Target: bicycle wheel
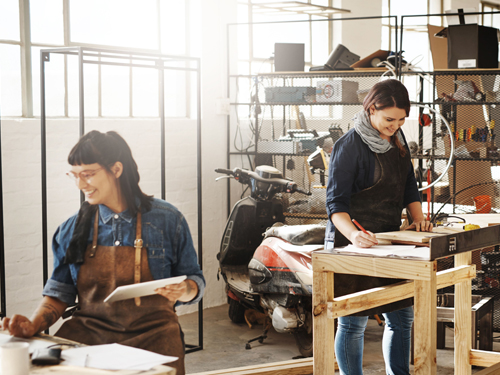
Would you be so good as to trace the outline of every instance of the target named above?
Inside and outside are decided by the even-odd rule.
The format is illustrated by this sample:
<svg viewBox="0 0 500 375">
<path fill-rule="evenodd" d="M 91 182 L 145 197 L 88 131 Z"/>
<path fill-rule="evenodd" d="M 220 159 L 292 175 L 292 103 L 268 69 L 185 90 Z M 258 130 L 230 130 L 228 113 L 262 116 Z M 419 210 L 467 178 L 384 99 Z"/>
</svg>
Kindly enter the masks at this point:
<svg viewBox="0 0 500 375">
<path fill-rule="evenodd" d="M 447 185 L 448 181 L 447 172 L 452 163 L 454 154 L 454 140 L 449 123 L 439 112 L 432 108 L 424 105 L 415 104 L 413 105 L 419 114 L 417 120 L 409 121 L 402 128 L 408 143 L 418 185 L 419 191 L 423 191 L 439 185 L 437 184 Z"/>
</svg>

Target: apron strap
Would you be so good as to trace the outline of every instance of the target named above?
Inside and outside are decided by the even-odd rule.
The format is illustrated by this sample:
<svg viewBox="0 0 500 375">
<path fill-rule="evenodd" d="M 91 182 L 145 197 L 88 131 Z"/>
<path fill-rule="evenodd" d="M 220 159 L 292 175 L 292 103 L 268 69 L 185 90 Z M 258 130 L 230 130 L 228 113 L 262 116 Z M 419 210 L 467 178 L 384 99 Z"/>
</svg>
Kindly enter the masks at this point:
<svg viewBox="0 0 500 375">
<path fill-rule="evenodd" d="M 134 279 L 134 283 L 141 283 L 141 256 L 143 243 L 142 236 L 142 221 L 141 214 L 140 210 L 137 214 L 136 239 L 134 242 L 135 250 L 135 260 Z M 135 302 L 136 306 L 141 306 L 141 301 L 140 297 L 135 297 Z"/>
<path fill-rule="evenodd" d="M 95 214 L 94 225 L 94 231 L 93 235 L 92 248 L 91 246 L 89 257 L 94 257 L 97 250 L 98 231 L 99 217 L 99 209 L 98 207 Z"/>
</svg>

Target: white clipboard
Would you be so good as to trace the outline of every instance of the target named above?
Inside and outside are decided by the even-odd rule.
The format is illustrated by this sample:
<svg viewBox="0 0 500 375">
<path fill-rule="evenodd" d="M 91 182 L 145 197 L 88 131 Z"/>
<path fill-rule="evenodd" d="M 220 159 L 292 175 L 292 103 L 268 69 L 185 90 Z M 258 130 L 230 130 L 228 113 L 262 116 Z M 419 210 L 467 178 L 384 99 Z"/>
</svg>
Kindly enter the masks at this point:
<svg viewBox="0 0 500 375">
<path fill-rule="evenodd" d="M 126 285 L 118 287 L 104 299 L 104 302 L 113 302 L 132 298 L 151 295 L 156 294 L 155 289 L 163 287 L 167 285 L 173 284 L 177 284 L 181 282 L 186 279 L 186 274 L 181 276 L 173 277 L 156 280 L 134 284 Z"/>
</svg>

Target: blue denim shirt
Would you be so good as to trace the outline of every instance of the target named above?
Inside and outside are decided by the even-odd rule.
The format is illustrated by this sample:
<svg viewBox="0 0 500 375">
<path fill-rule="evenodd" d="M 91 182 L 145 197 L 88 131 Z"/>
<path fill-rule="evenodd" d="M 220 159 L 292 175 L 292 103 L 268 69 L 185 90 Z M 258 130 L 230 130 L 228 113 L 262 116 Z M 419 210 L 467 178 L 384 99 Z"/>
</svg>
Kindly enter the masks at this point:
<svg viewBox="0 0 500 375">
<path fill-rule="evenodd" d="M 190 304 L 197 303 L 202 297 L 205 287 L 205 280 L 199 266 L 188 225 L 182 214 L 172 205 L 160 199 L 153 199 L 151 211 L 142 213 L 142 237 L 144 245 L 147 249 L 149 266 L 153 278 L 158 279 L 183 275 L 197 283 L 199 291 L 195 299 L 186 303 L 178 302 L 178 304 Z M 72 236 L 77 216 L 76 214 L 58 227 L 53 237 L 54 271 L 44 288 L 43 295 L 56 298 L 68 304 L 74 304 L 77 294 L 77 281 L 80 264 L 64 264 L 63 260 Z M 104 205 L 99 205 L 98 245 L 107 246 L 133 246 L 136 234 L 136 217 L 131 216 L 127 210 L 121 213 L 117 214 Z M 93 233 L 93 224 L 88 241 L 92 243 Z"/>
</svg>

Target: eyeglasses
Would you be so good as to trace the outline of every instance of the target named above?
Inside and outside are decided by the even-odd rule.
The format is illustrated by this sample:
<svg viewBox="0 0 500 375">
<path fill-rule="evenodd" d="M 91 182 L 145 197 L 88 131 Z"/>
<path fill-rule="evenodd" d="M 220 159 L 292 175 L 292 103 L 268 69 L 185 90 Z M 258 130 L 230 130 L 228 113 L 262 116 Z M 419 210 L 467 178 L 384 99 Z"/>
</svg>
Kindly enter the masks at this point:
<svg viewBox="0 0 500 375">
<path fill-rule="evenodd" d="M 87 182 L 98 172 L 103 169 L 105 168 L 103 167 L 93 170 L 86 170 L 82 171 L 79 173 L 75 173 L 71 171 L 66 172 L 66 174 L 72 181 L 77 182 L 78 179 L 83 180 Z"/>
</svg>

